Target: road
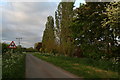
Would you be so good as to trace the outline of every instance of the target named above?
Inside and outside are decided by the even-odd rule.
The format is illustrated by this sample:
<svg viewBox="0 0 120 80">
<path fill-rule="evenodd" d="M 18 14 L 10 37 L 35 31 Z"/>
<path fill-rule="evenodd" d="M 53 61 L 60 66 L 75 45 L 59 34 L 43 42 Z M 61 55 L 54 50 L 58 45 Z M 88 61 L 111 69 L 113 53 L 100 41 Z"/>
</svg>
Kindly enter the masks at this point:
<svg viewBox="0 0 120 80">
<path fill-rule="evenodd" d="M 54 65 L 40 59 L 39 59 L 31 54 L 27 54 L 26 57 L 26 78 L 80 78 L 76 76 L 58 67 L 54 66 Z"/>
</svg>

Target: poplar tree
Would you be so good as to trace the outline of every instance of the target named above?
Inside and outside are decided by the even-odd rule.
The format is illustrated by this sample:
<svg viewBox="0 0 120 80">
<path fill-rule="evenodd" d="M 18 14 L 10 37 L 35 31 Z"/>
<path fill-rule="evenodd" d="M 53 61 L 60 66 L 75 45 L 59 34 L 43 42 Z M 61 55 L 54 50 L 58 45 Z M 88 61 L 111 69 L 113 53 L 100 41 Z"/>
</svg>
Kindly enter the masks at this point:
<svg viewBox="0 0 120 80">
<path fill-rule="evenodd" d="M 55 48 L 55 40 L 54 27 L 54 20 L 52 16 L 48 16 L 47 18 L 46 27 L 44 31 L 42 42 L 42 46 L 45 51 L 45 52 L 52 53 Z"/>
<path fill-rule="evenodd" d="M 61 2 L 58 6 L 58 8 L 56 12 L 55 11 L 56 25 L 56 31 L 58 39 L 59 43 L 58 41 L 61 53 L 63 53 L 65 55 L 72 55 L 72 48 L 73 48 L 71 40 L 71 32 L 70 28 L 69 28 L 72 21 L 73 13 L 73 6 L 74 2 Z"/>
</svg>

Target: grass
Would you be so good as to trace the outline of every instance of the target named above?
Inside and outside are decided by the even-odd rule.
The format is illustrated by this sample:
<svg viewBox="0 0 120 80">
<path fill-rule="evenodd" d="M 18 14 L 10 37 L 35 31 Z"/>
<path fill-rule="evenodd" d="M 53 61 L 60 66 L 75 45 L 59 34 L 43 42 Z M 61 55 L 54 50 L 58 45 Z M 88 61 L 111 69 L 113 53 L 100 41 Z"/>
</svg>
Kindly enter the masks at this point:
<svg viewBox="0 0 120 80">
<path fill-rule="evenodd" d="M 2 77 L 2 55 L 0 53 L 0 80 Z"/>
<path fill-rule="evenodd" d="M 118 72 L 113 71 L 115 70 L 110 70 L 112 69 L 111 64 L 111 62 L 105 61 L 96 61 L 91 59 L 85 58 L 77 58 L 62 56 L 56 56 L 44 54 L 35 54 L 33 55 L 41 59 L 51 63 L 59 67 L 63 68 L 63 69 L 72 73 L 80 77 L 87 78 L 120 78 Z"/>
<path fill-rule="evenodd" d="M 3 56 L 3 60 L 2 58 L 3 62 L 2 69 L 3 73 L 2 71 L 2 76 L 3 80 L 5 78 L 25 78 L 25 54 L 22 54 L 18 53 L 20 54 L 14 53 L 5 53 Z"/>
</svg>

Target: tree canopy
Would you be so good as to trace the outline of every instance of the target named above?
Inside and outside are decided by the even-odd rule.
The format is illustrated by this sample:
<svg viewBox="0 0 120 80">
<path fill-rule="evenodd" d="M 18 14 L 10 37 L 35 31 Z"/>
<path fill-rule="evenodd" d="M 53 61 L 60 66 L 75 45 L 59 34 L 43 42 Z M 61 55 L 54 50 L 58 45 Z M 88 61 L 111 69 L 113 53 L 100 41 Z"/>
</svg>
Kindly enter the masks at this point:
<svg viewBox="0 0 120 80">
<path fill-rule="evenodd" d="M 45 51 L 52 52 L 52 50 L 56 50 L 59 54 L 61 54 L 69 56 L 75 56 L 77 53 L 77 56 L 82 54 L 85 57 L 87 57 L 95 59 L 109 59 L 114 58 L 117 60 L 120 56 L 120 49 L 119 51 L 120 45 L 120 26 L 119 28 L 120 20 L 120 2 L 87 2 L 84 4 L 80 4 L 80 6 L 78 8 L 74 9 L 74 2 L 60 2 L 56 11 L 55 12 L 55 24 L 52 16 L 49 16 L 46 23 L 46 28 L 44 32 L 43 39 L 43 49 L 44 47 Z"/>
</svg>

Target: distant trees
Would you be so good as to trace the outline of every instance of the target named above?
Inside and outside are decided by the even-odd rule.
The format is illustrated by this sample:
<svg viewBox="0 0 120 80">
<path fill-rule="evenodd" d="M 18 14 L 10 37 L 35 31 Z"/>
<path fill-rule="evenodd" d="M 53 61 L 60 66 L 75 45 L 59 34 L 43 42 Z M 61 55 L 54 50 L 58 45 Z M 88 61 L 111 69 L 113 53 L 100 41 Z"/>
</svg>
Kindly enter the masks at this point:
<svg viewBox="0 0 120 80">
<path fill-rule="evenodd" d="M 8 50 L 8 45 L 10 44 L 5 43 L 1 43 L 2 47 L 2 53 L 6 53 L 7 52 L 11 50 L 9 48 Z"/>
<path fill-rule="evenodd" d="M 8 52 L 11 53 L 11 49 L 7 47 L 10 45 L 4 42 L 2 44 L 2 52 L 3 54 Z M 15 46 L 18 48 L 13 49 L 12 53 L 13 52 L 14 53 L 17 52 L 15 53 L 22 52 L 21 49 L 23 47 L 19 46 Z"/>
<path fill-rule="evenodd" d="M 32 47 L 28 47 L 30 48 L 26 48 L 25 51 L 26 52 L 37 52 L 37 50 Z"/>
<path fill-rule="evenodd" d="M 34 44 L 34 49 L 38 50 L 36 51 L 41 51 L 42 47 L 42 42 L 38 42 Z"/>
<path fill-rule="evenodd" d="M 35 50 L 35 49 L 31 47 L 29 48 L 25 48 L 19 45 L 18 44 L 17 48 L 13 49 L 13 53 L 17 53 L 28 52 L 37 52 L 37 50 Z M 2 53 L 2 54 L 7 53 L 11 53 L 11 49 L 7 47 L 10 45 L 8 44 L 4 42 L 5 43 L 0 43 L 2 47 L 2 51 L 1 49 Z"/>
</svg>

